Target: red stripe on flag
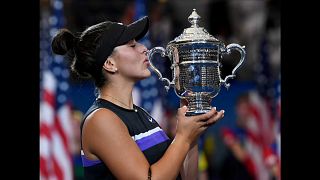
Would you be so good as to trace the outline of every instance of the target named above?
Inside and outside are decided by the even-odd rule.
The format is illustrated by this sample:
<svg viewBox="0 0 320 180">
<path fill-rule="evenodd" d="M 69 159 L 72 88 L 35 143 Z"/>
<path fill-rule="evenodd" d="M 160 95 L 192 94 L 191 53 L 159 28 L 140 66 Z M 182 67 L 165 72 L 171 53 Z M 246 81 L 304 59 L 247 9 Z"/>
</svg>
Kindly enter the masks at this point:
<svg viewBox="0 0 320 180">
<path fill-rule="evenodd" d="M 44 157 L 40 155 L 40 173 L 41 173 L 43 177 L 49 177 L 49 173 L 47 165 L 47 161 L 45 157 L 44 159 Z"/>
<path fill-rule="evenodd" d="M 54 157 L 52 161 L 53 163 L 53 171 L 57 179 L 58 180 L 64 180 L 63 172 L 59 164 L 55 158 Z"/>
<path fill-rule="evenodd" d="M 43 93 L 43 97 L 44 101 L 51 105 L 53 108 L 55 105 L 55 94 L 52 93 L 46 89 L 44 89 Z"/>
<path fill-rule="evenodd" d="M 244 158 L 244 163 L 249 173 L 254 180 L 257 179 L 257 172 L 256 167 L 251 157 L 250 156 L 246 156 L 245 160 Z"/>
<path fill-rule="evenodd" d="M 64 132 L 62 127 L 61 126 L 60 119 L 62 117 L 56 116 L 55 121 L 55 128 L 57 131 L 57 132 L 62 140 L 64 147 L 64 149 L 68 150 L 69 149 L 68 146 L 69 146 L 68 143 L 68 138 L 66 137 L 66 133 Z"/>
<path fill-rule="evenodd" d="M 51 139 L 51 132 L 50 128 L 47 124 L 43 123 L 41 123 L 40 126 L 40 136 L 45 136 L 49 139 Z"/>
</svg>

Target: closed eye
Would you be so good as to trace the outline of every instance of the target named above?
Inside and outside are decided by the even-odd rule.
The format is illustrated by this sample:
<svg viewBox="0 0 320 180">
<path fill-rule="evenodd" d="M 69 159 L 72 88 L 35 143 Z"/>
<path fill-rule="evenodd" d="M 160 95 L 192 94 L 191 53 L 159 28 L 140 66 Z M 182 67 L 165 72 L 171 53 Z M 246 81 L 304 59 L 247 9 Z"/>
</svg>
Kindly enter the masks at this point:
<svg viewBox="0 0 320 180">
<path fill-rule="evenodd" d="M 134 40 L 132 40 L 128 42 L 128 45 L 133 48 L 136 47 L 136 41 Z"/>
</svg>

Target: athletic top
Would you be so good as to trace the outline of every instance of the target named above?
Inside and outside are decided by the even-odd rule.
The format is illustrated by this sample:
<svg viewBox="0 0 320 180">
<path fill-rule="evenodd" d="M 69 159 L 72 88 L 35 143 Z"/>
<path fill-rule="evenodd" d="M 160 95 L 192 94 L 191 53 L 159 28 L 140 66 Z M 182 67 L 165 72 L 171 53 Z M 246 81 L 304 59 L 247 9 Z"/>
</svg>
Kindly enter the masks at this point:
<svg viewBox="0 0 320 180">
<path fill-rule="evenodd" d="M 81 140 L 82 138 L 82 131 L 83 125 L 88 115 L 97 109 L 101 108 L 105 108 L 110 110 L 113 112 L 123 121 L 127 128 L 131 137 L 136 143 L 145 156 L 149 163 L 151 165 L 158 161 L 163 155 L 171 143 L 172 141 L 165 133 L 161 128 L 157 122 L 142 108 L 138 106 L 134 105 L 134 109 L 126 109 L 101 98 L 97 98 L 92 105 L 85 114 L 80 126 L 81 132 Z M 106 165 L 100 160 L 91 160 L 86 157 L 83 152 L 81 142 L 81 152 L 82 162 L 84 169 L 84 174 L 85 178 L 89 180 L 98 179 L 116 179 Z M 180 173 L 176 179 L 179 180 L 181 179 Z"/>
</svg>

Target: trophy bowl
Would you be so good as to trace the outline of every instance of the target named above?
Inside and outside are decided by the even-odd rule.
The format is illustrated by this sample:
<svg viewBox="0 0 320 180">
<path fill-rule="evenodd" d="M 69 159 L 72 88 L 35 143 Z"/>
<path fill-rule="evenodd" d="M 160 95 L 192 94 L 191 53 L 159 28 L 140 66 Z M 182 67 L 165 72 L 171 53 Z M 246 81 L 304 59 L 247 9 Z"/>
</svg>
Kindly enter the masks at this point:
<svg viewBox="0 0 320 180">
<path fill-rule="evenodd" d="M 211 102 L 214 97 L 218 95 L 221 85 L 223 85 L 228 89 L 231 84 L 226 82 L 230 79 L 235 78 L 235 73 L 245 60 L 245 52 L 244 48 L 237 44 L 233 43 L 226 46 L 220 41 L 211 35 L 203 28 L 198 25 L 200 17 L 194 8 L 188 19 L 191 24 L 191 27 L 184 29 L 183 33 L 167 44 L 166 49 L 162 47 L 155 47 L 148 51 L 147 55 L 150 62 L 150 68 L 158 75 L 160 80 L 164 82 L 167 92 L 171 86 L 174 87 L 175 92 L 179 98 L 187 100 L 188 104 L 188 110 L 186 114 L 188 116 L 203 114 L 211 110 Z M 225 79 L 221 79 L 220 70 L 222 57 L 226 54 L 230 54 L 232 49 L 239 52 L 241 56 L 239 63 L 232 69 L 232 74 L 225 77 Z M 160 53 L 162 57 L 168 56 L 171 62 L 172 76 L 172 81 L 166 78 L 163 78 L 161 72 L 153 65 L 152 60 L 154 53 Z"/>
</svg>

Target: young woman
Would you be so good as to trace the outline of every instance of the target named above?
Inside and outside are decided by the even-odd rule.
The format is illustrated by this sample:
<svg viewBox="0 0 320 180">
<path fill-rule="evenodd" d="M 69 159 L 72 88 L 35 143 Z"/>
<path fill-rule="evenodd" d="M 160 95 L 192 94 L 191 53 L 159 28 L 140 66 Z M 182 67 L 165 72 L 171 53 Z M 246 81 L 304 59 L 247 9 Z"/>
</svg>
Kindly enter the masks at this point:
<svg viewBox="0 0 320 180">
<path fill-rule="evenodd" d="M 94 82 L 99 94 L 85 115 L 81 125 L 81 150 L 85 175 L 86 179 L 128 179 L 132 180 L 161 179 L 196 179 L 198 166 L 197 161 L 197 139 L 208 127 L 223 117 L 224 111 L 216 111 L 214 107 L 210 112 L 202 115 L 186 117 L 187 106 L 185 105 L 178 109 L 176 118 L 177 122 L 176 134 L 174 140 L 170 140 L 155 120 L 143 109 L 133 104 L 132 91 L 136 82 L 149 77 L 152 73 L 148 70 L 149 62 L 146 55 L 148 48 L 137 42 L 148 32 L 149 22 L 148 17 L 144 17 L 129 25 L 124 25 L 120 23 L 107 21 L 89 27 L 77 37 L 67 29 L 61 29 L 52 42 L 52 48 L 54 53 L 68 56 L 71 61 L 71 69 L 81 77 L 91 78 Z"/>
</svg>

